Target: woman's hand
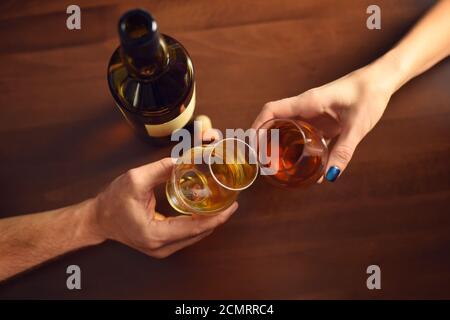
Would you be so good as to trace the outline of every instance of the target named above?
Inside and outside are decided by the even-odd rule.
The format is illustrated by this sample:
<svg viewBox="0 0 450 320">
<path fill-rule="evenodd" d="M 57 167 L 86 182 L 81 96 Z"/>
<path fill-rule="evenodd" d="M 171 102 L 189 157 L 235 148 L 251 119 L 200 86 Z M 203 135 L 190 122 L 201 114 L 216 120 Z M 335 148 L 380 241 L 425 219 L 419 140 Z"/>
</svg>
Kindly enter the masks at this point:
<svg viewBox="0 0 450 320">
<path fill-rule="evenodd" d="M 95 214 L 91 222 L 92 233 L 97 235 L 102 240 L 109 239 L 116 240 L 156 258 L 163 258 L 185 247 L 195 243 L 212 233 L 215 228 L 227 221 L 237 208 L 237 203 L 214 216 L 208 217 L 189 216 L 165 217 L 155 211 L 156 200 L 153 190 L 157 185 L 166 181 L 169 177 L 173 166 L 172 158 L 166 158 L 156 162 L 132 169 L 112 182 L 107 189 L 97 196 L 95 200 Z"/>
<path fill-rule="evenodd" d="M 297 96 L 267 103 L 252 125 L 256 129 L 266 121 L 273 118 L 296 118 L 303 119 L 320 130 L 326 139 L 338 138 L 331 151 L 327 165 L 325 178 L 329 181 L 334 181 L 347 166 L 358 144 L 380 119 L 393 92 L 393 87 L 382 81 L 382 71 L 372 66 L 367 66 L 325 85 L 307 91 Z"/>
<path fill-rule="evenodd" d="M 265 121 L 271 118 L 277 118 L 296 117 L 304 119 L 323 131 L 326 138 L 337 138 L 336 143 L 332 149 L 327 166 L 325 178 L 330 181 L 334 181 L 347 166 L 358 144 L 380 119 L 392 94 L 411 79 L 425 71 L 441 60 L 450 55 L 450 22 L 448 18 L 450 11 L 450 0 L 438 1 L 427 13 L 396 46 L 374 62 L 326 85 L 310 90 L 298 96 L 268 103 L 254 122 L 253 127 L 257 128 Z"/>
</svg>

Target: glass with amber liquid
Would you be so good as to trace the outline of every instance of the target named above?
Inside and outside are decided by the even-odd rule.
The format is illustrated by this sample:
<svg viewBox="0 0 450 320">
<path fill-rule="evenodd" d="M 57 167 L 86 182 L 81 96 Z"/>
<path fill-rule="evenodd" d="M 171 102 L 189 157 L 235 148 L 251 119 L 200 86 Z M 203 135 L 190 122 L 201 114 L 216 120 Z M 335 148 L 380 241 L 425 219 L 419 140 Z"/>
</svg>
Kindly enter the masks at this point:
<svg viewBox="0 0 450 320">
<path fill-rule="evenodd" d="M 120 18 L 118 26 L 120 45 L 113 53 L 108 65 L 107 76 L 109 87 L 112 95 L 118 108 L 128 122 L 140 136 L 148 140 L 158 142 L 170 141 L 170 136 L 173 131 L 184 127 L 190 123 L 194 112 L 195 104 L 195 92 L 194 69 L 189 54 L 179 41 L 167 35 L 159 33 L 157 22 L 146 10 L 136 9 L 127 12 Z"/>
<path fill-rule="evenodd" d="M 240 191 L 249 187 L 254 181 L 258 174 L 258 165 L 256 152 L 246 143 L 238 139 L 231 138 L 222 140 L 214 144 L 198 146 L 190 149 L 179 158 L 166 185 L 166 194 L 169 202 L 174 209 L 183 214 L 214 214 L 230 206 L 236 199 Z"/>
<path fill-rule="evenodd" d="M 306 122 L 292 119 L 271 119 L 262 124 L 257 133 L 258 139 L 258 150 L 261 173 L 267 177 L 273 184 L 284 187 L 302 187 L 311 185 L 319 180 L 324 173 L 325 168 L 328 158 L 328 150 L 327 145 L 320 131 L 315 128 Z"/>
</svg>

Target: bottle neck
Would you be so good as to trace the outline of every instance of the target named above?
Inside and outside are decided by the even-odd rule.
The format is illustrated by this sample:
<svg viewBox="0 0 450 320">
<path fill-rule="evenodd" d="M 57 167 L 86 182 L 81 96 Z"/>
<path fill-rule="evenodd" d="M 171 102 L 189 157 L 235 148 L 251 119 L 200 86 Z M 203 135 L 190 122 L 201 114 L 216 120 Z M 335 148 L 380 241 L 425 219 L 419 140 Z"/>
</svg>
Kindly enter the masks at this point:
<svg viewBox="0 0 450 320">
<path fill-rule="evenodd" d="M 164 40 L 160 38 L 160 42 L 157 48 L 139 47 L 131 49 L 121 47 L 121 58 L 129 73 L 135 76 L 144 78 L 153 76 L 160 73 L 168 63 L 168 58 L 166 46 Z"/>
<path fill-rule="evenodd" d="M 140 9 L 127 12 L 123 15 L 119 22 L 119 34 L 121 43 L 121 47 L 120 51 L 123 62 L 130 73 L 138 77 L 150 77 L 162 71 L 168 62 L 167 48 L 164 40 L 158 30 L 156 22 L 149 13 Z"/>
</svg>

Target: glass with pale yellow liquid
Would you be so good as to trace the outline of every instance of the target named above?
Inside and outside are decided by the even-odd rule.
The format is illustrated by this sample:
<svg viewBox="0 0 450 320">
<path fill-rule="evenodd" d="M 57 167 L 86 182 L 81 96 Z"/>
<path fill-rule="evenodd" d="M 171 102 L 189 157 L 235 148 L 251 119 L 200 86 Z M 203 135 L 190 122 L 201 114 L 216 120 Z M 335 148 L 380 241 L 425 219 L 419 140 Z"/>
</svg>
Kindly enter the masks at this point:
<svg viewBox="0 0 450 320">
<path fill-rule="evenodd" d="M 228 138 L 212 144 L 193 147 L 183 154 L 177 161 L 172 172 L 171 176 L 166 185 L 166 194 L 169 202 L 174 209 L 183 214 L 190 214 L 194 213 L 207 215 L 214 214 L 227 208 L 235 201 L 240 191 L 249 187 L 255 180 L 258 174 L 258 166 L 257 155 L 253 148 L 244 141 L 234 138 Z"/>
</svg>

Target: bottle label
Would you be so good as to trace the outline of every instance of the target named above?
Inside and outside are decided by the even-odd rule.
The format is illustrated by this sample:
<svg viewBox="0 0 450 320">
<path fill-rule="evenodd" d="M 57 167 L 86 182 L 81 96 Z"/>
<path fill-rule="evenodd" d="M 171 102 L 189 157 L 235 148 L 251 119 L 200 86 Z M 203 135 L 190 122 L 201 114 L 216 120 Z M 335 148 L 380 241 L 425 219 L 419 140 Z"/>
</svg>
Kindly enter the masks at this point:
<svg viewBox="0 0 450 320">
<path fill-rule="evenodd" d="M 170 136 L 173 131 L 184 127 L 189 121 L 192 117 L 194 112 L 196 100 L 196 90 L 194 85 L 192 96 L 189 102 L 186 102 L 185 106 L 185 110 L 179 115 L 175 118 L 165 123 L 156 125 L 150 124 L 146 124 L 145 127 L 149 136 L 156 137 L 161 137 Z"/>
</svg>

